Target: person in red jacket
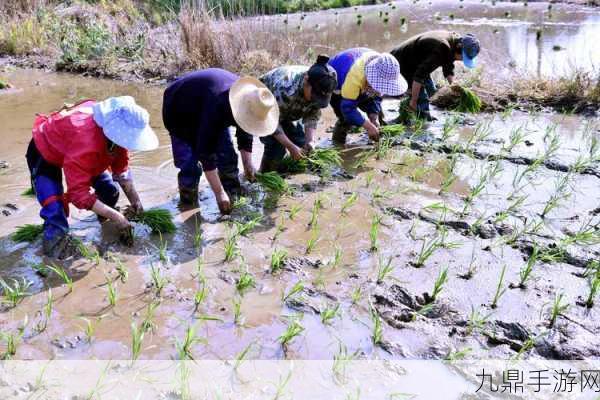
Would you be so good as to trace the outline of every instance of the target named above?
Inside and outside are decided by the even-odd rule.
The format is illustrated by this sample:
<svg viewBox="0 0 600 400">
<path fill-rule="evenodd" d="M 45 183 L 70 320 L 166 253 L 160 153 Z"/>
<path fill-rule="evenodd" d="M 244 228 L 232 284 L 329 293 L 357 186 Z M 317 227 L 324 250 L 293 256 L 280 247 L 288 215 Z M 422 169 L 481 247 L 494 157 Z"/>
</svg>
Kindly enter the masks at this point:
<svg viewBox="0 0 600 400">
<path fill-rule="evenodd" d="M 43 249 L 45 255 L 57 258 L 65 258 L 73 253 L 74 245 L 68 233 L 68 206 L 71 202 L 76 208 L 95 211 L 100 220 L 107 219 L 114 221 L 122 232 L 131 232 L 131 225 L 127 218 L 115 208 L 119 195 L 118 182 L 131 204 L 132 212 L 141 212 L 143 208 L 129 170 L 129 151 L 144 151 L 158 148 L 158 139 L 149 124 L 149 113 L 137 104 L 131 96 L 109 98 L 101 102 L 86 100 L 72 107 L 63 109 L 47 116 L 38 114 L 33 127 L 33 137 L 29 145 L 26 156 L 33 186 L 38 200 L 42 207 L 40 214 L 44 221 Z M 62 179 L 63 171 L 67 186 L 67 194 L 63 190 Z"/>
</svg>

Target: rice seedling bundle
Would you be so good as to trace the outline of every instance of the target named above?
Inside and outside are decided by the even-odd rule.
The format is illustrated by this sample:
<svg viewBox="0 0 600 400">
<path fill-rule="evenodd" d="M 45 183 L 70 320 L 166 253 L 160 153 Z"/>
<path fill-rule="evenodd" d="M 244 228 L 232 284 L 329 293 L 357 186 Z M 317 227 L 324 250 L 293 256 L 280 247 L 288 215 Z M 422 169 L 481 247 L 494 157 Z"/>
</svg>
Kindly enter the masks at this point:
<svg viewBox="0 0 600 400">
<path fill-rule="evenodd" d="M 339 152 L 335 149 L 331 148 L 317 148 L 312 151 L 304 158 L 300 160 L 294 160 L 289 156 L 284 157 L 281 162 L 280 165 L 281 170 L 290 173 L 300 173 L 309 170 L 320 171 L 328 174 L 333 168 L 342 166 L 342 159 Z"/>
<path fill-rule="evenodd" d="M 461 87 L 461 93 L 456 110 L 457 111 L 461 112 L 476 113 L 481 111 L 482 106 L 482 102 L 480 98 L 471 90 L 467 88 Z"/>
<path fill-rule="evenodd" d="M 176 227 L 173 221 L 173 217 L 169 211 L 164 209 L 150 209 L 152 210 L 147 210 L 133 217 L 132 221 L 138 222 L 149 227 L 152 231 L 152 233 L 157 233 L 161 234 L 168 233 L 173 233 L 176 231 Z"/>
<path fill-rule="evenodd" d="M 24 242 L 33 242 L 42 234 L 44 229 L 42 224 L 27 224 L 17 228 L 16 232 L 11 236 L 12 240 L 19 243 Z"/>
<path fill-rule="evenodd" d="M 392 124 L 390 125 L 386 125 L 381 127 L 380 130 L 381 134 L 386 135 L 384 136 L 393 137 L 398 136 L 404 133 L 405 131 L 405 126 L 402 124 Z"/>
<path fill-rule="evenodd" d="M 276 172 L 268 172 L 264 173 L 257 173 L 256 176 L 257 181 L 268 191 L 278 194 L 286 193 L 289 189 L 287 182 Z"/>
</svg>

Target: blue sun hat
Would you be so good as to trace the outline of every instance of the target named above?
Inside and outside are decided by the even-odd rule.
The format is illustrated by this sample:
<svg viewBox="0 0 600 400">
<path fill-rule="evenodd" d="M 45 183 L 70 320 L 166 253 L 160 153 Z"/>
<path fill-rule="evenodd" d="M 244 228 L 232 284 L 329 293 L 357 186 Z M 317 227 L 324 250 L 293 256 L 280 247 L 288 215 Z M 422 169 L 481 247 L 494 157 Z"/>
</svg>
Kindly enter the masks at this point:
<svg viewBox="0 0 600 400">
<path fill-rule="evenodd" d="M 476 58 L 480 51 L 480 43 L 478 39 L 472 34 L 468 34 L 463 36 L 461 40 L 462 46 L 462 60 L 464 65 L 468 68 L 474 68 L 476 65 Z"/>
<path fill-rule="evenodd" d="M 149 115 L 147 111 L 136 103 L 132 96 L 122 96 L 120 97 L 112 97 L 98 103 L 93 106 L 93 117 L 95 122 L 102 128 L 104 133 L 107 138 L 119 146 L 131 151 L 146 151 L 156 149 L 159 143 L 158 138 L 150 126 L 149 121 Z"/>
</svg>

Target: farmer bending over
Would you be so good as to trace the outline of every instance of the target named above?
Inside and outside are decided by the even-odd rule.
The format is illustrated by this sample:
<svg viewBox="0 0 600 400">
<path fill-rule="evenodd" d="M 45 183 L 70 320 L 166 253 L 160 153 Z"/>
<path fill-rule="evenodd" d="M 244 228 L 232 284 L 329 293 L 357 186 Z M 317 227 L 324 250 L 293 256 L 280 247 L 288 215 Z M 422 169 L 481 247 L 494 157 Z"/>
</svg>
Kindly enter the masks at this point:
<svg viewBox="0 0 600 400">
<path fill-rule="evenodd" d="M 336 72 L 328 64 L 329 58 L 322 55 L 317 58 L 317 62 L 312 67 L 298 66 L 282 66 L 271 71 L 259 78 L 271 91 L 276 99 L 280 110 L 279 123 L 276 130 L 273 134 L 260 139 L 265 146 L 260 169 L 262 173 L 277 169 L 287 150 L 294 160 L 299 160 L 308 152 L 312 151 L 312 143 L 322 109 L 328 107 L 333 92 L 337 85 Z"/>
<path fill-rule="evenodd" d="M 181 204 L 194 205 L 198 203 L 198 187 L 203 168 L 210 186 L 216 198 L 221 213 L 226 214 L 232 210 L 230 196 L 237 195 L 241 192 L 238 165 L 238 158 L 232 143 L 229 126 L 237 126 L 237 141 L 247 179 L 254 180 L 255 172 L 251 157 L 252 145 L 252 135 L 261 136 L 272 134 L 278 126 L 279 111 L 276 99 L 266 86 L 255 78 L 238 76 L 225 70 L 213 68 L 190 73 L 179 78 L 165 90 L 163 105 L 163 121 L 171 137 L 174 162 L 179 171 L 178 180 Z"/>
<path fill-rule="evenodd" d="M 366 48 L 354 48 L 342 52 L 333 57 L 328 63 L 336 70 L 338 82 L 337 89 L 332 96 L 331 103 L 338 119 L 334 129 L 332 138 L 335 144 L 345 145 L 347 135 L 353 126 L 362 126 L 367 132 L 370 139 L 377 141 L 379 138 L 379 115 L 381 111 L 382 96 L 398 96 L 406 91 L 407 85 L 400 73 L 398 62 L 392 55 L 386 53 L 381 54 Z M 368 118 L 364 118 L 359 109 L 365 112 Z"/>
<path fill-rule="evenodd" d="M 115 209 L 119 196 L 119 189 L 115 182 L 122 188 L 131 204 L 131 210 L 136 213 L 144 211 L 130 173 L 128 151 L 144 151 L 158 148 L 158 139 L 149 125 L 149 116 L 146 110 L 136 104 L 132 96 L 110 98 L 101 102 L 86 100 L 72 107 L 63 109 L 48 116 L 41 115 L 36 118 L 33 129 L 33 138 L 29 145 L 26 157 L 36 195 L 42 207 L 40 214 L 44 221 L 43 251 L 46 256 L 64 258 L 74 253 L 76 247 L 68 234 L 68 204 L 73 203 L 78 209 L 89 209 L 95 212 L 100 220 L 105 219 L 113 220 L 121 231 L 131 238 L 131 225 L 125 216 Z M 68 193 L 63 193 L 62 176 L 64 170 Z"/>
<path fill-rule="evenodd" d="M 439 67 L 442 67 L 444 76 L 451 85 L 454 79 L 454 61 L 461 60 L 467 68 L 475 68 L 475 59 L 480 50 L 480 44 L 477 38 L 471 34 L 461 36 L 453 32 L 440 30 L 422 33 L 407 40 L 395 49 L 390 52 L 398 61 L 401 67 L 401 73 L 408 83 L 410 97 L 409 106 L 410 110 L 416 113 L 417 117 L 431 121 L 436 119 L 430 115 L 429 98 L 435 93 L 436 88 L 430 74 Z"/>
</svg>

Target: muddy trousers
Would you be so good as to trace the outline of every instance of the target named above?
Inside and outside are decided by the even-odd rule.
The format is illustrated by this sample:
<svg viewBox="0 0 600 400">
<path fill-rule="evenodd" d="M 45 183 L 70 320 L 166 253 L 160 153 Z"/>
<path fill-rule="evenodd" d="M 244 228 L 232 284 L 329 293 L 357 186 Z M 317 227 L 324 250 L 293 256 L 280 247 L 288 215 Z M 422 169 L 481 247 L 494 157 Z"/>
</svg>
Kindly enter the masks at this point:
<svg viewBox="0 0 600 400">
<path fill-rule="evenodd" d="M 348 133 L 352 130 L 353 126 L 346 121 L 341 109 L 342 96 L 338 94 L 333 94 L 330 103 L 338 119 L 333 130 L 332 140 L 336 143 L 341 144 L 345 144 Z M 358 99 L 358 109 L 359 109 L 367 114 L 380 114 L 382 110 L 381 105 L 382 99 L 378 97 L 374 98 L 363 95 L 360 95 Z"/>
<path fill-rule="evenodd" d="M 40 215 L 44 222 L 44 240 L 51 240 L 57 237 L 66 235 L 69 229 L 67 217 L 67 207 L 64 201 L 64 191 L 62 183 L 62 169 L 47 162 L 41 155 L 32 140 L 29 145 L 26 156 L 27 162 L 31 177 L 32 184 L 38 201 L 42 207 Z M 99 200 L 111 207 L 115 207 L 119 197 L 119 187 L 113 180 L 109 173 L 106 172 L 93 179 L 92 185 Z"/>
<path fill-rule="evenodd" d="M 203 171 L 193 145 L 171 134 L 172 150 L 175 167 L 179 169 L 178 176 L 178 184 L 180 189 L 185 189 L 197 191 L 200 179 Z M 220 179 L 225 190 L 229 193 L 240 191 L 239 171 L 238 164 L 238 157 L 233 145 L 228 127 L 223 133 L 219 135 L 219 142 L 217 146 L 216 162 Z"/>
<path fill-rule="evenodd" d="M 431 77 L 428 77 L 424 82 L 423 86 L 421 88 L 417 101 L 417 110 L 420 112 L 430 112 L 430 106 L 429 99 L 436 93 L 437 89 Z M 411 89 L 409 88 L 409 94 Z"/>
<path fill-rule="evenodd" d="M 277 171 L 279 164 L 286 154 L 286 148 L 272 135 L 260 138 L 260 140 L 264 146 L 264 150 L 260 168 L 261 172 Z M 299 147 L 303 147 L 306 143 L 305 133 L 303 124 L 300 122 L 294 122 L 285 121 L 281 122 L 282 129 L 289 140 Z"/>
</svg>

